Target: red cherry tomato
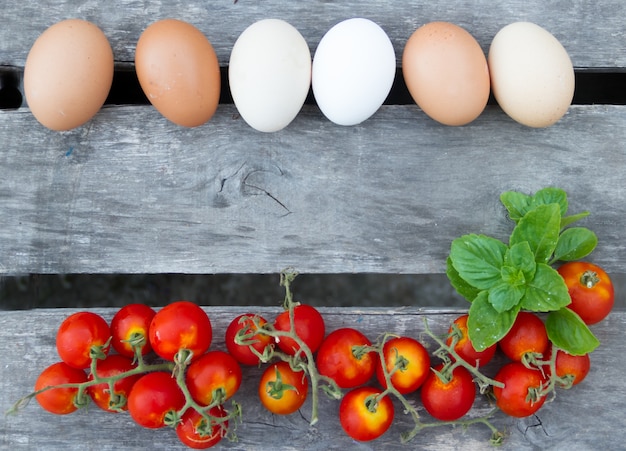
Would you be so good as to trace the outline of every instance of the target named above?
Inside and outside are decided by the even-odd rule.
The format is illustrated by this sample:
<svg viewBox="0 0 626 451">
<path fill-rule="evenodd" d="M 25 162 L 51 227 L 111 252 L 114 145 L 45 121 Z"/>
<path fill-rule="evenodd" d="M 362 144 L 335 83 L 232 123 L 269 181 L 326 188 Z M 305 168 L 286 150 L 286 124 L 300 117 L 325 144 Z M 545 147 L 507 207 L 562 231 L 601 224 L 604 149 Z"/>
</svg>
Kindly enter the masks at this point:
<svg viewBox="0 0 626 451">
<path fill-rule="evenodd" d="M 260 333 L 254 333 L 258 330 L 255 325 L 255 319 L 260 328 L 267 324 L 266 319 L 260 316 L 252 314 L 245 314 L 235 317 L 228 326 L 225 333 L 225 341 L 228 352 L 240 363 L 244 365 L 255 366 L 261 363 L 259 357 L 250 350 L 251 345 L 259 354 L 263 354 L 266 347 L 271 345 L 273 341 L 271 336 Z M 251 334 L 251 340 L 256 341 L 250 345 L 241 345 L 236 342 L 235 338 L 240 331 L 245 335 Z"/>
<path fill-rule="evenodd" d="M 468 314 L 463 314 L 454 321 L 452 326 L 449 331 L 449 337 L 446 342 L 448 346 L 451 346 L 454 338 L 453 335 L 456 329 L 456 341 L 454 347 L 455 352 L 465 361 L 469 363 L 473 366 L 483 366 L 490 362 L 495 354 L 497 348 L 496 344 L 490 346 L 483 351 L 477 351 L 470 340 L 467 326 Z"/>
<path fill-rule="evenodd" d="M 500 340 L 499 344 L 500 348 L 507 357 L 514 361 L 520 361 L 533 355 L 544 356 L 549 350 L 549 344 L 550 344 L 545 326 L 542 320 L 534 314 L 529 312 L 520 312 L 515 320 L 513 325 L 507 334 Z"/>
<path fill-rule="evenodd" d="M 562 350 L 558 350 L 555 363 L 556 373 L 557 377 L 561 378 L 563 381 L 560 385 L 568 388 L 578 384 L 584 380 L 589 373 L 591 364 L 589 354 L 586 354 L 574 356 Z M 550 360 L 553 349 L 551 349 L 546 358 L 546 360 Z M 549 366 L 545 366 L 548 375 L 552 374 Z"/>
<path fill-rule="evenodd" d="M 149 339 L 152 349 L 163 359 L 173 361 L 178 351 L 183 349 L 192 352 L 190 361 L 196 360 L 209 349 L 212 339 L 212 327 L 209 317 L 201 307 L 191 302 L 182 300 L 174 302 L 166 306 L 157 312 L 151 322 L 149 332 Z"/>
<path fill-rule="evenodd" d="M 92 360 L 92 356 L 99 353 L 106 355 L 109 350 L 108 342 L 111 335 L 108 323 L 99 315 L 92 312 L 78 312 L 71 315 L 64 320 L 57 331 L 56 340 L 56 345 L 58 353 L 63 361 L 74 368 L 85 369 L 89 367 Z M 99 348 L 101 352 L 93 352 Z"/>
<path fill-rule="evenodd" d="M 83 370 L 72 367 L 63 362 L 57 362 L 44 369 L 37 379 L 34 388 L 35 392 L 50 386 L 55 386 L 64 384 L 83 383 L 87 381 L 87 375 Z M 78 392 L 78 388 L 52 388 L 37 394 L 35 398 L 44 410 L 59 415 L 63 415 L 71 413 L 77 410 L 75 399 Z"/>
<path fill-rule="evenodd" d="M 330 333 L 324 340 L 318 350 L 316 361 L 319 373 L 334 380 L 340 388 L 353 388 L 366 383 L 373 377 L 378 360 L 376 352 L 366 352 L 359 355 L 355 354 L 356 348 L 364 346 L 371 346 L 370 340 L 361 332 L 352 328 L 340 328 Z"/>
<path fill-rule="evenodd" d="M 202 415 L 194 409 L 188 409 L 183 415 L 180 422 L 176 427 L 176 432 L 180 441 L 187 446 L 193 449 L 206 449 L 216 445 L 227 434 L 228 428 L 228 420 L 219 421 L 220 418 L 226 417 L 227 413 L 221 406 L 215 406 L 206 413 L 214 420 L 208 423 Z"/>
<path fill-rule="evenodd" d="M 220 397 L 221 403 L 234 395 L 240 387 L 242 380 L 242 371 L 237 361 L 229 354 L 223 351 L 216 350 L 208 352 L 190 364 L 186 373 L 186 384 L 193 399 L 201 405 L 208 406 L 213 402 L 218 391 L 221 391 Z"/>
<path fill-rule="evenodd" d="M 579 315 L 584 322 L 588 325 L 596 324 L 602 320 L 609 314 L 613 307 L 614 303 L 614 289 L 612 281 L 606 272 L 600 267 L 591 263 L 585 262 L 569 262 L 564 264 L 557 270 L 564 280 L 568 289 L 571 301 L 568 307 Z"/>
<path fill-rule="evenodd" d="M 89 386 L 87 390 L 91 398 L 97 406 L 106 411 L 113 412 L 119 412 L 127 410 L 127 400 L 131 390 L 135 383 L 141 376 L 140 373 L 117 380 L 114 384 L 114 394 L 111 393 L 109 383 L 105 382 Z M 113 377 L 132 370 L 135 366 L 130 358 L 116 354 L 107 356 L 105 360 L 98 360 L 96 364 L 96 373 L 100 378 Z M 93 380 L 93 376 L 91 373 L 87 379 Z"/>
<path fill-rule="evenodd" d="M 376 397 L 382 393 L 380 389 L 368 386 L 364 386 L 353 389 L 344 395 L 341 401 L 339 409 L 339 416 L 340 422 L 346 434 L 355 440 L 362 441 L 368 441 L 373 440 L 381 436 L 388 430 L 392 423 L 394 418 L 394 407 L 392 402 L 388 395 L 383 396 L 372 409 L 369 405 Z"/>
<path fill-rule="evenodd" d="M 465 415 L 471 408 L 474 402 L 476 394 L 476 387 L 471 373 L 466 369 L 460 366 L 455 368 L 452 372 L 450 381 L 444 382 L 435 372 L 431 371 L 428 377 L 421 387 L 421 399 L 424 406 L 431 416 L 442 421 L 453 421 L 458 419 Z M 439 364 L 434 369 L 438 371 L 442 370 L 444 364 Z"/>
<path fill-rule="evenodd" d="M 520 362 L 510 362 L 502 367 L 493 379 L 504 384 L 504 388 L 493 386 L 493 392 L 496 399 L 496 404 L 498 408 L 508 415 L 515 417 L 525 417 L 534 414 L 539 410 L 546 400 L 546 395 L 538 396 L 537 391 L 541 389 L 545 381 L 543 374 L 539 369 L 532 369 L 525 366 Z"/>
<path fill-rule="evenodd" d="M 325 335 L 325 323 L 322 316 L 316 308 L 306 304 L 300 304 L 295 307 L 293 312 L 294 318 L 294 327 L 296 335 L 304 342 L 313 353 L 317 351 L 323 340 Z M 281 337 L 276 339 L 277 344 L 282 351 L 290 355 L 295 355 L 299 349 L 299 347 L 295 340 L 289 337 Z M 285 311 L 278 315 L 274 323 L 275 330 L 287 332 L 291 330 L 289 311 Z"/>
<path fill-rule="evenodd" d="M 160 428 L 166 426 L 166 415 L 172 411 L 179 411 L 185 404 L 185 397 L 171 373 L 162 371 L 155 371 L 144 375 L 135 383 L 129 395 L 127 404 L 129 413 L 135 422 L 140 425 L 147 428 Z"/>
<path fill-rule="evenodd" d="M 408 394 L 418 389 L 426 379 L 430 372 L 430 357 L 427 350 L 421 343 L 414 339 L 409 337 L 404 336 L 402 337 L 396 337 L 386 341 L 383 347 L 383 352 L 385 367 L 388 373 L 391 373 L 391 382 L 394 388 L 402 394 Z M 379 359 L 377 366 L 376 373 L 377 379 L 383 388 L 387 387 L 382 364 Z"/>
<path fill-rule="evenodd" d="M 148 333 L 150 324 L 156 312 L 149 306 L 142 304 L 128 304 L 120 309 L 113 317 L 111 322 L 112 346 L 119 354 L 132 358 L 136 356 L 133 347 L 133 343 L 141 344 L 141 355 L 147 355 L 151 350 Z"/>
<path fill-rule="evenodd" d="M 258 392 L 259 398 L 263 406 L 269 411 L 276 414 L 287 415 L 297 411 L 304 403 L 308 394 L 308 379 L 303 371 L 294 371 L 287 362 L 279 361 L 266 368 L 261 377 L 258 388 Z"/>
</svg>

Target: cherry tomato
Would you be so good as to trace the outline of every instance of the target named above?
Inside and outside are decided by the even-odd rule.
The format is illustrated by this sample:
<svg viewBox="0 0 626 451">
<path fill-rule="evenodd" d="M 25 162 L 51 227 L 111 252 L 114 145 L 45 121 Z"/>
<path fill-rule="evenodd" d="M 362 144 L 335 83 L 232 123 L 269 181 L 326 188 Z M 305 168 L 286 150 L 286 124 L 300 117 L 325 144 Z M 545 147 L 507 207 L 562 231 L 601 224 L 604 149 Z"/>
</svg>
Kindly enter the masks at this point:
<svg viewBox="0 0 626 451">
<path fill-rule="evenodd" d="M 514 322 L 510 330 L 499 342 L 500 348 L 507 357 L 514 361 L 520 361 L 534 355 L 545 356 L 549 349 L 550 344 L 545 326 L 542 320 L 534 314 L 529 312 L 520 312 Z"/>
<path fill-rule="evenodd" d="M 541 389 L 545 381 L 543 374 L 539 369 L 532 369 L 525 366 L 520 362 L 510 362 L 502 367 L 493 379 L 504 384 L 504 388 L 493 386 L 493 392 L 496 399 L 496 404 L 498 408 L 508 415 L 515 417 L 525 417 L 533 414 L 539 410 L 546 400 L 546 395 L 540 396 L 536 392 Z"/>
<path fill-rule="evenodd" d="M 373 377 L 378 360 L 376 352 L 366 352 L 361 355 L 355 354 L 359 346 L 371 346 L 370 340 L 361 332 L 352 328 L 340 328 L 330 333 L 324 340 L 318 350 L 316 362 L 319 373 L 334 380 L 340 388 L 353 388 L 366 383 Z"/>
<path fill-rule="evenodd" d="M 300 304 L 295 307 L 293 312 L 295 333 L 308 347 L 313 353 L 317 351 L 323 340 L 325 335 L 325 323 L 322 316 L 316 308 L 306 304 Z M 295 355 L 299 349 L 299 347 L 295 340 L 289 337 L 281 337 L 276 339 L 277 344 L 282 351 L 290 355 Z M 289 311 L 284 311 L 275 318 L 274 326 L 276 330 L 287 332 L 291 330 Z"/>
<path fill-rule="evenodd" d="M 249 346 L 251 346 L 262 355 L 266 347 L 271 345 L 273 341 L 271 336 L 260 333 L 253 334 L 258 330 L 253 319 L 254 317 L 261 328 L 268 323 L 266 319 L 260 316 L 252 314 L 244 314 L 238 316 L 232 320 L 225 332 L 225 341 L 228 352 L 240 363 L 244 365 L 255 366 L 261 363 L 259 357 L 251 351 Z M 241 330 L 244 335 L 252 334 L 250 339 L 256 341 L 250 345 L 240 345 L 234 339 Z"/>
<path fill-rule="evenodd" d="M 307 397 L 308 391 L 308 379 L 303 371 L 294 371 L 287 362 L 279 361 L 268 366 L 263 373 L 260 380 L 258 388 L 258 392 L 261 403 L 268 410 L 273 413 L 283 415 L 291 414 L 299 409 L 304 403 Z"/>
<path fill-rule="evenodd" d="M 171 373 L 162 371 L 156 371 L 143 375 L 134 385 L 127 400 L 128 410 L 135 423 L 147 428 L 160 428 L 166 426 L 166 413 L 180 410 L 185 404 L 185 397 Z"/>
<path fill-rule="evenodd" d="M 186 384 L 194 400 L 201 405 L 208 406 L 214 401 L 214 396 L 220 391 L 219 397 L 220 403 L 232 397 L 239 388 L 242 381 L 242 371 L 237 361 L 229 354 L 223 351 L 216 350 L 208 352 L 190 364 L 186 373 Z"/>
<path fill-rule="evenodd" d="M 460 366 L 453 369 L 450 380 L 446 382 L 441 379 L 434 371 L 431 371 L 428 377 L 421 387 L 421 399 L 424 406 L 431 416 L 442 421 L 453 421 L 458 419 L 465 415 L 471 408 L 474 402 L 476 394 L 476 387 L 471 373 L 463 367 Z M 434 369 L 440 372 L 443 368 L 443 364 L 439 364 Z"/>
<path fill-rule="evenodd" d="M 578 384 L 584 380 L 589 373 L 591 364 L 589 354 L 586 354 L 574 356 L 562 350 L 558 350 L 555 363 L 556 373 L 557 377 L 562 378 L 564 383 L 560 384 L 567 388 Z M 552 348 L 545 359 L 546 360 L 550 360 L 552 351 Z M 550 367 L 546 365 L 547 374 L 550 375 Z"/>
<path fill-rule="evenodd" d="M 112 346 L 119 354 L 132 358 L 136 356 L 133 347 L 133 343 L 141 345 L 141 355 L 147 355 L 151 350 L 148 333 L 150 324 L 156 312 L 149 306 L 142 304 L 128 304 L 120 309 L 113 317 L 111 322 Z"/>
<path fill-rule="evenodd" d="M 455 352 L 465 361 L 476 367 L 483 366 L 491 361 L 497 349 L 497 345 L 495 344 L 487 348 L 483 351 L 476 351 L 472 343 L 469 338 L 468 330 L 467 326 L 468 314 L 464 314 L 454 320 L 453 325 L 449 331 L 449 337 L 446 342 L 448 346 L 451 346 L 454 338 L 453 334 L 456 332 L 456 341 L 454 347 Z"/>
<path fill-rule="evenodd" d="M 383 392 L 377 388 L 369 386 L 363 386 L 351 390 L 344 395 L 341 401 L 339 409 L 339 417 L 342 427 L 349 437 L 359 441 L 368 441 L 376 439 L 382 435 L 388 430 L 392 423 L 394 418 L 394 407 L 392 401 L 388 395 L 383 396 L 374 406 L 369 405 Z"/>
<path fill-rule="evenodd" d="M 38 391 L 50 386 L 54 386 L 71 383 L 83 383 L 87 381 L 87 375 L 83 370 L 72 367 L 63 362 L 58 362 L 49 366 L 40 374 L 35 383 L 34 390 Z M 78 388 L 52 388 L 37 394 L 35 397 L 42 408 L 49 412 L 59 415 L 63 415 L 71 413 L 77 410 L 75 399 L 78 392 Z"/>
<path fill-rule="evenodd" d="M 176 432 L 180 441 L 187 446 L 193 449 L 205 449 L 217 445 L 226 434 L 228 429 L 228 421 L 226 420 L 208 423 L 204 417 L 199 412 L 194 409 L 188 409 L 182 416 L 180 423 L 176 427 Z M 211 417 L 217 419 L 225 417 L 228 413 L 220 406 L 216 406 L 205 412 Z"/>
<path fill-rule="evenodd" d="M 591 263 L 585 262 L 568 262 L 559 267 L 557 271 L 563 278 L 568 288 L 571 301 L 568 307 L 578 314 L 587 325 L 596 324 L 607 316 L 613 308 L 614 302 L 614 289 L 612 281 L 606 272 L 600 267 Z"/>
<path fill-rule="evenodd" d="M 383 352 L 385 367 L 388 373 L 391 373 L 391 382 L 394 388 L 402 394 L 408 394 L 418 389 L 429 375 L 430 369 L 430 357 L 427 350 L 421 343 L 414 339 L 409 337 L 404 336 L 402 337 L 395 337 L 386 341 L 383 347 Z M 376 370 L 377 379 L 384 389 L 387 387 L 382 364 L 379 359 Z"/>
<path fill-rule="evenodd" d="M 94 402 L 97 406 L 106 411 L 113 412 L 118 412 L 127 410 L 127 400 L 131 390 L 135 383 L 141 376 L 140 373 L 117 380 L 114 384 L 114 394 L 112 395 L 110 391 L 110 384 L 105 382 L 87 387 L 87 391 Z M 116 376 L 136 368 L 130 358 L 117 354 L 107 356 L 105 360 L 98 360 L 96 364 L 96 372 L 98 376 L 103 378 Z M 93 376 L 91 373 L 87 379 L 93 380 Z"/>
<path fill-rule="evenodd" d="M 183 349 L 191 352 L 190 361 L 196 360 L 209 349 L 212 339 L 212 327 L 209 317 L 201 307 L 191 302 L 182 300 L 171 303 L 157 312 L 151 322 L 149 330 L 149 339 L 152 349 L 163 359 L 173 361 L 178 351 Z"/>
<path fill-rule="evenodd" d="M 63 361 L 74 368 L 85 369 L 89 367 L 93 356 L 97 354 L 106 355 L 109 350 L 108 342 L 111 335 L 108 323 L 99 315 L 92 312 L 77 312 L 66 318 L 61 324 L 57 332 L 56 339 L 56 345 L 58 353 Z M 100 349 L 100 352 L 95 350 Z"/>
</svg>

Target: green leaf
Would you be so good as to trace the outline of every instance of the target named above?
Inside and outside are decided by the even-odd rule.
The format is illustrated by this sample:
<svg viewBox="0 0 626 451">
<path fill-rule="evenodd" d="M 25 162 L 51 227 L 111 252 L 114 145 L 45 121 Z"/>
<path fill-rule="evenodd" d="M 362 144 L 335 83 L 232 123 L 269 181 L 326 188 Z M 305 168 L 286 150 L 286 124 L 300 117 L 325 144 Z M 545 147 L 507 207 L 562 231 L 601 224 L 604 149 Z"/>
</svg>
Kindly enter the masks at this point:
<svg viewBox="0 0 626 451">
<path fill-rule="evenodd" d="M 502 282 L 492 287 L 488 292 L 488 300 L 495 310 L 500 313 L 508 311 L 517 306 L 524 295 L 525 291 L 525 285 L 513 285 L 502 281 Z"/>
<path fill-rule="evenodd" d="M 469 234 L 460 237 L 454 240 L 451 245 L 450 257 L 452 264 L 460 276 L 470 285 L 480 290 L 488 289 L 497 283 L 501 280 L 501 269 L 507 248 L 505 244 L 498 240 L 484 235 Z"/>
<path fill-rule="evenodd" d="M 541 205 L 527 213 L 516 225 L 510 237 L 509 243 L 512 248 L 516 244 L 526 241 L 530 246 L 531 250 L 535 256 L 535 260 L 539 263 L 544 263 L 548 262 L 553 253 L 557 243 L 560 231 L 560 221 L 561 219 L 560 208 L 558 204 L 552 203 L 553 204 Z"/>
<path fill-rule="evenodd" d="M 468 328 L 468 333 L 470 340 L 477 351 L 482 351 L 499 341 L 511 328 L 520 309 L 519 305 L 505 312 L 497 312 L 488 300 L 488 295 L 486 291 L 482 291 L 474 300 L 469 310 L 469 315 L 467 324 Z"/>
<path fill-rule="evenodd" d="M 562 217 L 567 214 L 568 204 L 567 195 L 565 191 L 559 188 L 547 187 L 536 192 L 531 199 L 531 209 L 537 208 L 538 206 L 547 205 L 554 203 L 558 204 L 560 209 L 560 213 Z"/>
<path fill-rule="evenodd" d="M 501 194 L 500 199 L 505 208 L 507 209 L 510 219 L 517 222 L 523 217 L 530 208 L 531 196 L 515 191 L 509 191 Z"/>
<path fill-rule="evenodd" d="M 521 271 L 524 277 L 524 284 L 525 282 L 533 279 L 535 273 L 536 267 L 535 257 L 527 241 L 516 243 L 506 251 L 504 263 L 505 267 L 511 267 Z"/>
<path fill-rule="evenodd" d="M 568 305 L 571 301 L 567 287 L 563 279 L 556 270 L 546 264 L 538 263 L 533 280 L 527 284 L 525 293 L 520 303 L 522 309 L 538 312 L 546 312 L 558 310 Z"/>
<path fill-rule="evenodd" d="M 469 301 L 472 302 L 477 295 L 481 291 L 467 283 L 458 273 L 452 264 L 450 257 L 446 258 L 446 274 L 451 284 L 456 291 L 462 296 Z"/>
<path fill-rule="evenodd" d="M 546 320 L 546 327 L 549 339 L 553 342 L 554 345 L 572 355 L 581 355 L 589 353 L 598 347 L 600 343 L 587 326 L 577 314 L 568 308 L 563 308 L 549 314 Z"/>
<path fill-rule="evenodd" d="M 595 248 L 598 242 L 596 234 L 587 228 L 581 227 L 575 227 L 564 230 L 560 235 L 555 249 L 553 258 L 551 262 L 562 261 L 572 261 L 581 259 L 591 253 Z"/>
<path fill-rule="evenodd" d="M 586 211 L 578 214 L 562 217 L 561 222 L 561 229 L 563 229 L 569 225 L 575 222 L 588 216 L 590 212 Z"/>
</svg>

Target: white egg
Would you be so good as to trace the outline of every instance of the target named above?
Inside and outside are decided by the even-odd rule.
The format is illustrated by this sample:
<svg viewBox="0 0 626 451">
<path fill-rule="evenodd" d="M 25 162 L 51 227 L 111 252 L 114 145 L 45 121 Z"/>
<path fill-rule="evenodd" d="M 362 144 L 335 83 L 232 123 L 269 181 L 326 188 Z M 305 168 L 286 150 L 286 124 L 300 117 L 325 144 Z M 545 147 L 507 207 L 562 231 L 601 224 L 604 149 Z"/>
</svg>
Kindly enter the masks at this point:
<svg viewBox="0 0 626 451">
<path fill-rule="evenodd" d="M 547 127 L 558 121 L 567 111 L 573 98 L 575 83 L 574 69 L 568 54 L 562 44 L 549 32 L 538 25 L 528 22 L 515 22 L 501 29 L 495 36 L 489 49 L 488 62 L 491 78 L 491 86 L 494 97 L 504 112 L 519 123 L 532 127 Z"/>
<path fill-rule="evenodd" d="M 331 28 L 322 38 L 315 52 L 312 73 L 312 89 L 317 104 L 324 115 L 331 121 L 340 125 L 356 125 L 371 117 L 381 106 L 390 92 L 396 74 L 396 59 L 393 45 L 384 30 L 370 19 L 355 18 L 340 22 Z"/>
<path fill-rule="evenodd" d="M 274 132 L 282 129 L 291 123 L 303 106 L 311 84 L 311 54 L 307 43 L 297 29 L 287 22 L 277 19 L 263 19 L 249 26 L 238 38 L 231 51 L 229 66 L 229 79 L 231 95 L 238 112 L 247 123 L 256 130 L 264 132 Z"/>
</svg>

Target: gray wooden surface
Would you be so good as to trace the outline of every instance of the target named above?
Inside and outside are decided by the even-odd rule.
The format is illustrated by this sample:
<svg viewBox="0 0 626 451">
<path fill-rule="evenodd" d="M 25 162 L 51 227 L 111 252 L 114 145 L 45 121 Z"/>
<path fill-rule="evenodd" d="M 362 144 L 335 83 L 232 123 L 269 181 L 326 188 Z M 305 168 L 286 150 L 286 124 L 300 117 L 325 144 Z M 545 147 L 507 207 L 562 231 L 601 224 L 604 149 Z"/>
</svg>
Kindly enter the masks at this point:
<svg viewBox="0 0 626 451">
<path fill-rule="evenodd" d="M 432 122 L 414 105 L 388 105 L 359 127 L 333 126 L 310 104 L 287 129 L 270 135 L 253 131 L 238 115 L 234 106 L 222 104 L 211 121 L 198 129 L 183 129 L 168 122 L 149 106 L 108 106 L 84 127 L 65 133 L 50 132 L 37 123 L 25 105 L 16 110 L 0 111 L 0 275 L 39 273 L 275 273 L 290 265 L 305 273 L 442 273 L 451 239 L 472 231 L 506 239 L 511 227 L 497 198 L 503 190 L 533 191 L 552 184 L 569 192 L 571 211 L 591 210 L 584 224 L 598 233 L 599 245 L 591 258 L 612 273 L 626 273 L 624 169 L 626 165 L 626 106 L 608 105 L 573 106 L 560 123 L 542 131 L 519 126 L 493 105 L 473 124 L 455 129 Z M 4 1 L 0 21 L 0 66 L 20 72 L 34 39 L 51 24 L 73 16 L 96 22 L 110 39 L 118 68 L 132 68 L 135 44 L 143 28 L 159 18 L 174 17 L 192 22 L 207 35 L 224 67 L 237 36 L 254 21 L 269 17 L 283 18 L 301 30 L 313 53 L 324 32 L 340 20 L 360 16 L 376 20 L 391 37 L 399 63 L 404 42 L 417 27 L 432 20 L 446 20 L 462 26 L 475 36 L 485 51 L 498 29 L 519 19 L 535 22 L 552 32 L 566 47 L 577 71 L 625 71 L 626 65 L 625 3 L 621 0 L 576 0 L 568 2 L 459 0 L 440 2 L 359 1 L 303 2 L 228 0 L 211 2 L 118 0 L 107 2 L 67 0 L 32 2 Z M 592 372 L 583 385 L 562 393 L 536 416 L 519 421 L 498 416 L 497 423 L 510 434 L 504 449 L 617 449 L 626 441 L 623 365 L 615 358 L 624 353 L 623 331 L 626 315 L 622 310 L 594 328 L 603 345 L 592 355 Z M 400 447 L 397 434 L 410 425 L 403 417 L 381 441 L 358 446 L 341 432 L 335 416 L 338 404 L 324 400 L 322 420 L 314 429 L 307 426 L 307 411 L 285 418 L 264 413 L 252 392 L 259 371 L 246 371 L 245 390 L 238 397 L 246 409 L 238 443 L 223 445 L 229 449 L 485 449 L 488 433 L 484 428 L 431 430 L 419 435 L 410 447 Z M 147 431 L 134 426 L 127 416 L 107 415 L 95 409 L 60 418 L 46 414 L 34 403 L 18 417 L 0 417 L 0 449 L 175 449 L 179 446 L 171 431 Z M 4 411 L 12 401 L 29 391 L 41 368 L 54 360 L 54 329 L 71 310 L 0 311 L 0 405 Z M 422 315 L 428 316 L 433 327 L 443 332 L 457 312 L 411 308 L 367 309 L 325 307 L 329 329 L 355 324 L 373 338 L 384 330 L 419 335 Z M 220 347 L 224 328 L 242 307 L 214 307 L 209 312 L 216 328 L 216 347 Z M 113 310 L 96 310 L 111 318 Z M 255 311 L 271 313 L 269 309 L 249 307 Z"/>
<path fill-rule="evenodd" d="M 108 36 L 117 62 L 133 62 L 135 44 L 141 31 L 150 23 L 161 18 L 174 17 L 188 21 L 202 30 L 213 44 L 220 62 L 227 63 L 232 46 L 241 32 L 254 21 L 269 17 L 287 20 L 301 32 L 313 51 L 326 31 L 340 20 L 355 17 L 365 17 L 376 21 L 390 36 L 398 58 L 408 36 L 418 27 L 429 21 L 442 20 L 453 22 L 465 28 L 474 35 L 483 48 L 487 49 L 492 38 L 499 29 L 512 22 L 523 20 L 534 22 L 551 31 L 563 44 L 570 54 L 575 66 L 593 68 L 626 67 L 625 38 L 623 24 L 625 3 L 620 0 L 574 0 L 566 2 L 547 2 L 539 0 L 510 0 L 495 2 L 480 0 L 449 0 L 437 2 L 415 1 L 363 0 L 288 2 L 277 0 L 224 0 L 197 2 L 182 0 L 161 0 L 149 1 L 117 0 L 108 2 L 105 7 L 99 2 L 73 0 L 28 2 L 4 0 L 0 36 L 0 65 L 24 65 L 28 48 L 43 30 L 58 20 L 77 16 L 96 22 Z"/>
<path fill-rule="evenodd" d="M 493 422 L 508 434 L 503 450 L 533 450 L 537 449 L 568 450 L 618 449 L 626 440 L 626 420 L 623 415 L 623 395 L 626 390 L 622 364 L 616 358 L 626 352 L 622 332 L 626 324 L 626 313 L 613 313 L 593 330 L 603 343 L 591 356 L 592 368 L 586 380 L 569 391 L 559 391 L 555 400 L 542 408 L 537 415 L 523 419 L 513 419 L 498 413 Z M 336 417 L 339 403 L 322 397 L 320 422 L 314 427 L 307 426 L 310 413 L 308 401 L 299 413 L 284 417 L 271 415 L 262 408 L 255 392 L 260 373 L 259 369 L 245 369 L 242 388 L 235 398 L 243 407 L 243 421 L 238 430 L 239 442 L 223 442 L 222 449 L 254 450 L 275 449 L 287 450 L 368 449 L 480 450 L 489 449 L 489 431 L 481 425 L 475 425 L 464 431 L 460 428 L 439 427 L 421 432 L 410 445 L 400 445 L 399 434 L 411 427 L 412 423 L 398 408 L 397 419 L 388 433 L 374 442 L 359 444 L 349 439 L 342 431 Z M 47 414 L 34 401 L 17 416 L 0 416 L 0 448 L 9 450 L 65 450 L 69 449 L 94 450 L 183 449 L 172 430 L 147 430 L 133 424 L 127 414 L 106 414 L 95 407 L 63 417 Z M 54 341 L 55 330 L 63 319 L 75 310 L 64 309 L 42 310 L 28 312 L 1 312 L 0 321 L 0 408 L 3 412 L 17 399 L 30 392 L 38 373 L 47 365 L 57 360 Z M 421 339 L 432 353 L 435 343 L 421 334 L 423 330 L 422 318 L 427 316 L 431 330 L 444 335 L 450 323 L 461 311 L 448 310 L 331 308 L 321 308 L 329 331 L 344 326 L 359 328 L 373 341 L 381 333 L 391 331 Z M 224 349 L 223 336 L 227 324 L 242 311 L 241 307 L 214 307 L 206 309 L 214 327 L 213 349 Z M 480 397 L 469 415 L 483 415 L 489 411 L 488 404 Z M 272 318 L 278 311 L 278 307 L 250 307 L 250 311 Z M 114 309 L 96 309 L 109 320 L 114 313 Z M 429 416 L 421 409 L 424 422 Z"/>
<path fill-rule="evenodd" d="M 0 135 L 4 144 L 0 157 L 0 190 L 0 268 L 1 272 L 69 273 L 73 272 L 200 273 L 233 272 L 274 273 L 291 264 L 303 272 L 442 273 L 451 240 L 468 232 L 483 233 L 506 239 L 513 228 L 499 202 L 499 193 L 510 189 L 532 192 L 551 184 L 569 192 L 571 213 L 589 209 L 592 214 L 583 223 L 598 233 L 600 243 L 592 258 L 612 272 L 626 272 L 626 238 L 622 220 L 626 215 L 626 192 L 622 187 L 626 154 L 626 106 L 574 106 L 558 125 L 540 131 L 516 124 L 493 106 L 470 126 L 454 128 L 439 126 L 412 106 L 385 106 L 370 120 L 356 127 L 338 127 L 322 117 L 315 106 L 307 106 L 286 130 L 273 134 L 257 133 L 238 118 L 234 105 L 220 105 L 218 114 L 208 125 L 194 129 L 175 128 L 148 106 L 106 107 L 88 126 L 66 133 L 54 133 L 39 126 L 27 109 L 0 115 Z"/>
</svg>

